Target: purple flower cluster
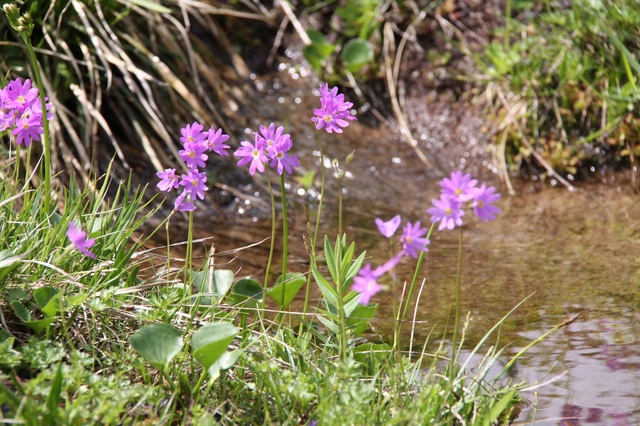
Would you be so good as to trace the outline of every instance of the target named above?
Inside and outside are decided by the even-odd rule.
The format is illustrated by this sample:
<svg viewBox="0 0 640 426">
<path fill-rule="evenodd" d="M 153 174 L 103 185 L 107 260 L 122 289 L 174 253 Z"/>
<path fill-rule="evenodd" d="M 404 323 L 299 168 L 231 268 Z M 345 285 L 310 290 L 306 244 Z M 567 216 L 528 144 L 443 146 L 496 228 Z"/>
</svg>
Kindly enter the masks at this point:
<svg viewBox="0 0 640 426">
<path fill-rule="evenodd" d="M 350 112 L 354 104 L 350 102 L 345 102 L 344 94 L 338 93 L 338 87 L 329 88 L 327 83 L 320 87 L 321 103 L 321 108 L 317 108 L 313 110 L 315 116 L 310 119 L 316 123 L 316 129 L 320 130 L 324 128 L 329 133 L 335 132 L 339 134 L 343 132 L 342 128 L 346 128 L 349 124 L 349 120 L 354 120 L 358 119 Z"/>
<path fill-rule="evenodd" d="M 31 81 L 27 78 L 23 84 L 22 79 L 18 78 L 9 82 L 7 86 L 0 90 L 0 132 L 10 131 L 12 135 L 16 137 L 16 144 L 29 147 L 32 141 L 40 141 L 40 135 L 44 134 L 43 126 L 43 116 L 41 100 L 38 93 L 38 88 L 31 88 Z M 47 119 L 53 119 L 52 114 L 47 112 Z M 46 106 L 48 112 L 51 106 L 48 102 Z"/>
<path fill-rule="evenodd" d="M 226 150 L 231 147 L 224 143 L 229 139 L 228 135 L 222 133 L 221 128 L 216 131 L 212 128 L 205 132 L 201 124 L 195 122 L 185 126 L 181 131 L 181 141 L 184 148 L 178 152 L 180 157 L 185 163 L 188 169 L 187 173 L 178 175 L 175 168 L 166 169 L 162 172 L 158 172 L 157 176 L 161 179 L 157 186 L 161 191 L 167 192 L 182 186 L 184 191 L 175 199 L 174 210 L 183 211 L 191 211 L 195 210 L 194 200 L 203 199 L 208 188 L 205 184 L 207 177 L 205 172 L 201 172 L 199 168 L 205 167 L 208 156 L 205 152 L 213 152 L 221 156 L 228 156 Z"/>
<path fill-rule="evenodd" d="M 441 190 L 441 198 L 433 201 L 434 206 L 426 211 L 432 215 L 431 219 L 433 223 L 440 222 L 439 229 L 452 229 L 463 224 L 464 210 L 464 203 L 470 203 L 476 216 L 483 221 L 494 220 L 501 210 L 493 204 L 501 197 L 494 187 L 487 187 L 484 183 L 478 187 L 478 181 L 472 178 L 470 174 L 463 175 L 461 171 L 451 173 L 450 178 L 445 178 L 440 182 Z M 402 248 L 398 254 L 376 269 L 372 269 L 370 264 L 365 265 L 358 273 L 351 288 L 360 294 L 359 303 L 368 304 L 372 296 L 382 289 L 377 280 L 385 273 L 391 271 L 398 263 L 402 257 L 407 256 L 418 259 L 419 253 L 428 251 L 427 246 L 430 242 L 426 237 L 428 229 L 421 227 L 420 222 L 412 223 L 406 222 L 401 239 Z M 377 218 L 375 222 L 380 233 L 387 238 L 391 238 L 396 232 L 402 223 L 402 218 L 398 215 L 387 221 Z"/>
<path fill-rule="evenodd" d="M 297 155 L 290 155 L 289 152 L 293 145 L 289 134 L 284 134 L 284 127 L 280 126 L 276 128 L 276 124 L 272 123 L 267 127 L 260 125 L 259 132 L 254 132 L 254 143 L 247 141 L 242 141 L 240 147 L 235 151 L 234 156 L 239 157 L 238 165 L 243 166 L 250 163 L 249 171 L 252 176 L 257 171 L 261 173 L 265 172 L 265 164 L 267 163 L 281 175 L 286 171 L 290 175 L 293 171 L 293 169 L 299 167 Z"/>
<path fill-rule="evenodd" d="M 382 265 L 373 270 L 370 263 L 361 268 L 355 278 L 351 289 L 359 293 L 359 304 L 368 304 L 372 296 L 380 291 L 381 287 L 378 283 L 378 279 L 386 273 L 391 271 L 400 261 L 403 257 L 408 256 L 417 258 L 420 252 L 425 252 L 428 250 L 427 246 L 430 242 L 426 237 L 427 229 L 422 227 L 420 222 L 411 223 L 407 222 L 405 226 L 401 237 L 402 249 L 394 256 Z M 386 222 L 379 218 L 375 220 L 378 229 L 383 236 L 390 238 L 394 236 L 402 221 L 401 216 L 398 215 Z"/>
<path fill-rule="evenodd" d="M 496 220 L 496 215 L 500 213 L 500 209 L 492 204 L 500 199 L 501 195 L 495 192 L 495 187 L 487 187 L 484 183 L 479 187 L 476 186 L 478 181 L 471 178 L 470 174 L 463 175 L 462 171 L 457 171 L 452 173 L 449 178 L 445 178 L 440 182 L 441 190 L 440 199 L 436 199 L 432 200 L 434 206 L 426 211 L 431 215 L 431 222 L 440 222 L 438 230 L 448 229 L 451 230 L 463 224 L 463 217 L 465 213 L 463 209 L 465 202 L 471 202 L 475 215 L 483 221 L 492 220 Z"/>
</svg>

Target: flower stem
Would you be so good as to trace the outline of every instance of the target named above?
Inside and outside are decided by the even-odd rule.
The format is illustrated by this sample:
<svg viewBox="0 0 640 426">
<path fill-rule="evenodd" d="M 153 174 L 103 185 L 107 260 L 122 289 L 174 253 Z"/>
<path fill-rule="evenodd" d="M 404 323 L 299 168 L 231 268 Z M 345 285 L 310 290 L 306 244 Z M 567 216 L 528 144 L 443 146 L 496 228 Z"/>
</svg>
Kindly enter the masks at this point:
<svg viewBox="0 0 640 426">
<path fill-rule="evenodd" d="M 399 344 L 402 325 L 406 317 L 415 287 L 425 256 L 425 251 L 421 251 L 419 255 L 414 274 L 409 289 L 408 293 L 404 302 L 404 306 L 402 309 L 402 315 L 400 309 L 398 310 L 396 318 L 396 324 L 394 332 L 394 348 L 398 348 Z M 428 231 L 426 238 L 429 240 L 436 223 L 432 223 Z"/>
<path fill-rule="evenodd" d="M 281 192 L 282 212 L 282 224 L 283 228 L 282 231 L 283 235 L 282 250 L 282 274 L 283 280 L 287 280 L 286 279 L 288 256 L 288 224 L 287 209 L 286 190 L 285 186 L 284 173 L 280 177 Z"/>
<path fill-rule="evenodd" d="M 456 282 L 455 305 L 455 316 L 452 340 L 452 352 L 450 374 L 452 379 L 455 373 L 454 365 L 456 361 L 458 352 L 456 348 L 457 344 L 459 323 L 460 319 L 461 277 L 462 257 L 463 235 L 462 227 L 459 227 L 459 241 L 457 267 Z M 450 382 L 453 383 L 453 380 Z"/>
<path fill-rule="evenodd" d="M 40 96 L 42 110 L 43 128 L 44 133 L 43 138 L 44 147 L 43 151 L 44 157 L 44 204 L 45 214 L 48 216 L 51 210 L 51 152 L 49 128 L 48 124 L 45 93 L 41 73 L 29 35 L 21 33 L 23 39 L 27 47 L 33 67 Z"/>
<path fill-rule="evenodd" d="M 192 262 L 193 254 L 193 219 L 194 215 L 193 211 L 189 211 L 188 236 L 186 252 L 185 259 L 185 272 L 186 276 L 184 282 L 184 288 L 185 292 L 184 296 L 186 297 L 187 294 L 188 284 L 190 284 L 192 280 L 192 270 L 193 266 Z"/>
<path fill-rule="evenodd" d="M 269 255 L 265 273 L 263 288 L 262 303 L 262 308 L 264 309 L 266 305 L 266 294 L 268 286 L 270 275 L 270 271 L 273 258 L 274 248 L 275 244 L 276 224 L 276 220 L 275 199 L 272 186 L 270 181 L 269 176 L 268 168 L 265 168 L 265 173 L 269 189 L 271 201 L 271 213 L 272 225 L 270 247 Z"/>
<path fill-rule="evenodd" d="M 313 240 L 311 243 L 311 250 L 314 255 L 315 251 L 321 217 L 325 190 L 326 178 L 326 173 L 324 165 L 324 157 L 322 145 L 316 130 L 316 139 L 320 155 L 321 179 L 321 184 L 320 197 L 319 201 L 316 221 L 314 235 Z"/>
</svg>

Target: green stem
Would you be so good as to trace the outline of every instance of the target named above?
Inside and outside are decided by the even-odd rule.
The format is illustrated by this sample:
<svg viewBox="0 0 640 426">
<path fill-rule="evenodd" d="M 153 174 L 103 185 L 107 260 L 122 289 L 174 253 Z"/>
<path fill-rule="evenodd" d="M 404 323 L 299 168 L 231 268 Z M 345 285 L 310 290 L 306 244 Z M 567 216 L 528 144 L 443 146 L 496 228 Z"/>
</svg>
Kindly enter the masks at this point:
<svg viewBox="0 0 640 426">
<path fill-rule="evenodd" d="M 342 228 L 343 220 L 342 222 L 343 212 L 343 205 L 342 182 L 342 178 L 343 177 L 338 174 L 338 180 L 337 178 L 338 188 L 338 235 L 342 235 Z"/>
<path fill-rule="evenodd" d="M 43 136 L 44 150 L 44 190 L 45 194 L 44 204 L 45 214 L 48 216 L 51 210 L 51 155 L 50 136 L 47 115 L 46 102 L 43 82 L 40 70 L 34 50 L 29 37 L 27 34 L 21 33 L 22 37 L 27 47 L 33 67 L 40 96 L 42 109 L 43 128 L 44 132 Z"/>
<path fill-rule="evenodd" d="M 288 224 L 287 209 L 286 190 L 285 186 L 284 173 L 280 177 L 281 192 L 282 212 L 283 237 L 282 248 L 282 275 L 283 279 L 286 279 L 288 256 Z"/>
<path fill-rule="evenodd" d="M 425 251 L 421 251 L 419 255 L 413 277 L 408 292 L 404 301 L 404 307 L 402 310 L 402 315 L 400 309 L 397 311 L 396 322 L 394 333 L 394 346 L 395 350 L 399 347 L 399 343 L 402 325 L 406 317 L 418 277 L 421 270 L 425 255 Z M 432 233 L 435 227 L 435 223 L 432 223 L 425 238 L 430 239 Z"/>
<path fill-rule="evenodd" d="M 457 348 L 458 331 L 460 319 L 461 279 L 462 256 L 463 236 L 463 232 L 462 227 L 459 227 L 459 241 L 457 267 L 456 282 L 455 307 L 455 316 L 452 340 L 452 347 L 451 368 L 450 370 L 451 378 L 453 378 L 455 374 L 454 364 L 456 360 Z"/>
<path fill-rule="evenodd" d="M 346 319 L 344 309 L 344 296 L 342 278 L 341 274 L 342 266 L 341 262 L 342 260 L 342 248 L 341 237 L 339 234 L 336 246 L 338 249 L 335 254 L 336 270 L 337 277 L 336 278 L 336 282 L 338 294 L 338 298 L 339 328 L 339 343 L 340 359 L 343 360 L 346 358 L 346 348 L 347 344 L 346 327 Z"/>
<path fill-rule="evenodd" d="M 193 256 L 193 219 L 194 215 L 193 211 L 189 211 L 188 234 L 187 246 L 186 250 L 185 261 L 185 273 L 184 288 L 185 292 L 184 296 L 186 297 L 188 293 L 188 284 L 190 284 L 192 279 L 192 270 L 193 266 L 192 262 Z"/>
<path fill-rule="evenodd" d="M 316 131 L 316 140 L 321 160 L 321 183 L 320 196 L 317 213 L 314 233 L 312 238 L 310 231 L 310 224 L 308 225 L 310 242 L 309 241 L 310 261 L 310 266 L 305 293 L 305 297 L 302 314 L 304 318 L 307 312 L 310 295 L 310 286 L 312 273 L 312 269 L 316 267 L 315 251 L 318 234 L 325 189 L 326 175 L 324 164 L 324 156 L 322 147 L 317 130 Z"/>
<path fill-rule="evenodd" d="M 271 266 L 273 258 L 275 242 L 276 226 L 276 218 L 275 203 L 275 199 L 272 186 L 269 177 L 269 173 L 267 168 L 265 168 L 265 172 L 269 189 L 271 201 L 271 213 L 272 225 L 270 247 L 268 262 L 266 268 L 264 281 L 263 288 L 262 305 L 262 309 L 264 309 L 266 305 L 266 294 L 268 286 L 270 275 Z"/>
<path fill-rule="evenodd" d="M 311 248 L 312 254 L 315 254 L 315 251 L 321 217 L 325 190 L 326 177 L 326 173 L 324 163 L 324 157 L 322 145 L 318 136 L 317 129 L 316 131 L 316 139 L 320 155 L 321 179 L 321 186 L 320 197 L 319 201 L 316 221 L 314 235 L 313 240 L 311 243 Z"/>
</svg>

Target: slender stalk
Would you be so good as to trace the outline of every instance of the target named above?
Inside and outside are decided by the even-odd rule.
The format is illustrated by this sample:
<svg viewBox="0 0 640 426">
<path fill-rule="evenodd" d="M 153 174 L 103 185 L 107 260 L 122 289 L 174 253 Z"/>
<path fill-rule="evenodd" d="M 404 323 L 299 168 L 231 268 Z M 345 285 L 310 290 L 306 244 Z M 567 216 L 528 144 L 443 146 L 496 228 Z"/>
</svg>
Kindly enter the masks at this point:
<svg viewBox="0 0 640 426">
<path fill-rule="evenodd" d="M 418 277 L 421 270 L 425 255 L 425 251 L 421 251 L 419 255 L 407 296 L 404 302 L 404 306 L 402 309 L 402 314 L 400 314 L 401 310 L 399 309 L 396 316 L 396 324 L 394 332 L 394 348 L 397 349 L 399 344 L 401 330 L 404 319 L 405 320 Z M 435 227 L 435 223 L 432 223 L 425 238 L 430 239 L 432 233 Z"/>
<path fill-rule="evenodd" d="M 455 316 L 452 340 L 452 350 L 450 374 L 452 379 L 454 377 L 455 373 L 454 365 L 457 358 L 456 355 L 458 352 L 456 346 L 457 346 L 458 332 L 460 317 L 461 279 L 462 256 L 463 236 L 463 232 L 462 227 L 459 227 L 459 241 L 457 267 L 455 299 Z"/>
<path fill-rule="evenodd" d="M 280 177 L 281 192 L 282 212 L 282 225 L 283 227 L 282 232 L 283 236 L 282 249 L 282 275 L 283 279 L 286 279 L 287 268 L 288 258 L 288 220 L 287 209 L 286 190 L 285 186 L 284 173 Z"/>
<path fill-rule="evenodd" d="M 315 248 L 317 240 L 319 230 L 319 226 L 321 218 L 321 214 L 323 205 L 325 189 L 326 179 L 326 173 L 324 165 L 324 157 L 322 145 L 319 138 L 317 130 L 316 131 L 316 139 L 321 160 L 321 186 L 320 197 L 319 201 L 316 221 L 314 235 L 313 240 L 311 243 L 311 249 L 313 254 L 315 254 Z"/>
<path fill-rule="evenodd" d="M 262 309 L 264 309 L 266 305 L 266 293 L 270 276 L 270 271 L 273 258 L 275 242 L 276 226 L 276 220 L 275 199 L 272 186 L 269 177 L 269 173 L 268 168 L 265 168 L 265 173 L 269 189 L 271 201 L 271 211 L 272 225 L 270 247 L 269 255 L 265 273 L 264 283 L 263 284 Z"/>
<path fill-rule="evenodd" d="M 184 296 L 186 297 L 188 292 L 188 284 L 190 284 L 192 279 L 193 266 L 192 262 L 193 256 L 193 219 L 194 215 L 193 211 L 189 211 L 188 236 L 186 252 L 185 259 L 185 273 L 184 288 L 185 292 Z"/>
<path fill-rule="evenodd" d="M 43 150 L 44 158 L 44 194 L 45 192 L 44 204 L 45 214 L 48 216 L 51 210 L 51 152 L 49 126 L 47 116 L 46 101 L 43 82 L 40 70 L 30 38 L 26 33 L 20 33 L 27 47 L 34 70 L 41 101 L 43 125 L 44 134 L 43 135 L 43 142 L 44 146 Z"/>
<path fill-rule="evenodd" d="M 320 196 L 317 213 L 314 232 L 312 237 L 310 230 L 310 224 L 308 225 L 309 231 L 309 237 L 311 240 L 309 244 L 310 260 L 310 267 L 306 287 L 304 304 L 302 313 L 303 317 L 306 315 L 308 307 L 308 303 L 310 296 L 310 286 L 312 273 L 311 272 L 316 266 L 315 252 L 323 203 L 325 190 L 326 176 L 324 165 L 324 155 L 322 146 L 317 129 L 315 133 L 316 137 L 316 140 L 321 160 L 321 183 Z"/>
<path fill-rule="evenodd" d="M 343 220 L 342 222 L 343 212 L 343 204 L 342 183 L 342 179 L 344 175 L 340 173 L 337 162 L 334 162 L 334 166 L 337 178 L 338 188 L 338 235 L 342 235 L 342 228 Z"/>
</svg>

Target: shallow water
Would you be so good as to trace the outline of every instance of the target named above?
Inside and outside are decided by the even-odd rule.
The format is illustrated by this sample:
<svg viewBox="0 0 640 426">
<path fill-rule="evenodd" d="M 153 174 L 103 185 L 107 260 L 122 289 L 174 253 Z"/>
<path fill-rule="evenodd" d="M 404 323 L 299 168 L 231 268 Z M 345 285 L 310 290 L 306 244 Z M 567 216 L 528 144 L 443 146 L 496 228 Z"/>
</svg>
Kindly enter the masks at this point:
<svg viewBox="0 0 640 426">
<path fill-rule="evenodd" d="M 344 181 L 344 229 L 360 250 L 367 250 L 371 263 L 380 264 L 391 254 L 388 241 L 378 234 L 373 221 L 377 217 L 388 219 L 400 213 L 404 220 L 428 222 L 426 210 L 439 192 L 437 180 L 459 167 L 498 187 L 503 194 L 499 221 L 484 223 L 469 217 L 463 228 L 462 310 L 471 314 L 466 333 L 466 346 L 471 349 L 502 316 L 527 297 L 521 307 L 505 321 L 500 333 L 500 344 L 512 343 L 505 353 L 504 361 L 551 328 L 581 314 L 520 357 L 512 371 L 513 380 L 543 385 L 522 395 L 531 405 L 525 408 L 518 422 L 542 424 L 640 424 L 640 269 L 639 258 L 640 200 L 619 177 L 609 176 L 606 185 L 584 184 L 572 192 L 540 183 L 514 182 L 517 196 L 510 196 L 495 174 L 496 166 L 489 155 L 481 155 L 488 143 L 480 128 L 483 119 L 468 120 L 451 129 L 446 106 L 435 100 L 412 118 L 421 122 L 413 128 L 423 129 L 421 146 L 430 156 L 446 156 L 446 161 L 433 161 L 439 168 L 427 169 L 391 122 L 374 128 L 357 121 L 342 136 L 320 134 L 327 157 L 324 162 L 329 177 L 322 226 L 331 237 L 337 232 L 337 188 L 329 160 L 336 157 L 347 171 Z M 261 181 L 241 189 L 251 197 L 240 195 L 224 214 L 201 213 L 196 237 L 213 237 L 219 255 L 215 265 L 237 269 L 239 275 L 262 275 L 268 252 L 268 242 L 230 254 L 223 252 L 256 243 L 270 235 L 270 223 L 265 213 L 266 185 Z M 267 82 L 255 80 L 261 94 L 248 113 L 257 114 L 265 125 L 272 120 L 286 125 L 292 136 L 303 170 L 319 169 L 321 162 L 309 116 L 318 99 L 309 94 L 317 82 L 299 77 L 295 69 L 284 67 L 281 75 Z M 434 350 L 447 322 L 451 326 L 459 235 L 458 231 L 434 232 L 421 275 L 425 281 L 416 312 L 415 344 L 420 348 L 429 336 Z M 318 195 L 290 181 L 290 271 L 307 272 L 308 261 L 302 240 L 307 231 L 301 204 L 308 202 L 313 219 Z M 390 290 L 376 295 L 373 301 L 381 304 L 373 330 L 384 338 L 390 336 L 394 301 Z M 416 263 L 404 260 L 395 271 L 400 280 L 410 280 Z M 354 161 L 345 166 L 344 158 L 355 149 Z M 437 148 L 427 146 L 430 141 L 437 141 Z"/>
</svg>

